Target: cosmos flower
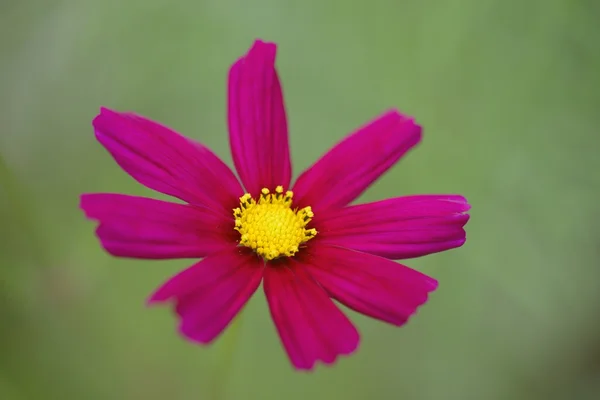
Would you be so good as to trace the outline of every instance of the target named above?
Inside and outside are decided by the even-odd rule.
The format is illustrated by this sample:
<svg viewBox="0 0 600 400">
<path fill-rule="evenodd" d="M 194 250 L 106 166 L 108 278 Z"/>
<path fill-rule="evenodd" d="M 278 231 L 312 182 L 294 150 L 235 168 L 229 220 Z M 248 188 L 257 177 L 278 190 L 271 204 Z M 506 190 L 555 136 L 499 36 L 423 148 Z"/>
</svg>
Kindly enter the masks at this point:
<svg viewBox="0 0 600 400">
<path fill-rule="evenodd" d="M 88 218 L 99 221 L 96 233 L 103 247 L 113 256 L 152 259 L 203 258 L 166 282 L 149 297 L 149 304 L 173 302 L 181 333 L 192 342 L 207 344 L 219 336 L 262 283 L 274 324 L 291 361 L 296 369 L 312 369 L 316 362 L 333 363 L 338 356 L 353 353 L 359 344 L 359 332 L 332 299 L 362 314 L 401 327 L 437 286 L 436 280 L 392 260 L 417 257 L 461 246 L 464 242 L 469 205 L 464 197 L 456 195 L 427 195 L 400 197 L 359 205 L 348 205 L 421 140 L 421 128 L 414 120 L 395 111 L 388 111 L 348 136 L 298 177 L 293 186 L 286 116 L 281 87 L 275 67 L 276 45 L 259 41 L 231 67 L 228 80 L 228 120 L 231 151 L 239 179 L 211 150 L 157 123 L 137 115 L 103 109 L 93 122 L 96 138 L 128 174 L 147 187 L 182 200 L 183 204 L 120 194 L 83 194 L 80 203 Z"/>
</svg>

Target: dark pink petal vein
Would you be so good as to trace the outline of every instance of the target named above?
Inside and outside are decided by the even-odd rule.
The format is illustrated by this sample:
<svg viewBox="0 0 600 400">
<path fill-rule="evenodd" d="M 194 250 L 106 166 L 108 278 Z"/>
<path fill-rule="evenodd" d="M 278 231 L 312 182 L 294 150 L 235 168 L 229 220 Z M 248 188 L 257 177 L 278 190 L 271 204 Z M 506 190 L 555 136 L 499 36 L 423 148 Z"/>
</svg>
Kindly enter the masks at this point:
<svg viewBox="0 0 600 400">
<path fill-rule="evenodd" d="M 288 189 L 291 177 L 291 164 L 288 141 L 288 133 L 285 109 L 281 86 L 275 67 L 276 48 L 275 44 L 256 41 L 248 54 L 238 60 L 232 67 L 229 74 L 228 116 L 230 143 L 234 163 L 246 190 L 256 197 L 262 188 L 274 189 L 278 184 Z"/>
<path fill-rule="evenodd" d="M 209 208 L 228 216 L 237 203 L 237 198 L 243 194 L 243 190 L 232 172 L 217 156 L 204 146 L 180 135 L 172 130 L 155 122 L 130 113 L 120 113 L 103 108 L 93 122 L 97 138 L 112 155 L 118 164 L 134 178 L 147 187 L 178 198 L 189 203 Z"/>
<path fill-rule="evenodd" d="M 230 244 L 235 240 L 232 217 L 226 218 L 207 209 L 188 205 L 178 204 L 148 198 L 116 194 L 101 193 L 82 195 L 80 205 L 88 218 L 99 221 L 97 234 L 104 248 L 113 255 L 123 257 L 158 259 L 187 258 L 201 258 Z"/>
<path fill-rule="evenodd" d="M 263 261 L 250 252 L 235 246 L 231 246 L 225 250 L 210 255 L 201 261 L 170 279 L 151 296 L 149 304 L 171 300 L 175 301 L 175 309 L 180 318 L 180 331 L 185 337 L 200 343 L 210 343 L 222 332 L 242 308 L 257 289 L 261 281 L 264 269 Z"/>
<path fill-rule="evenodd" d="M 368 187 L 400 159 L 403 155 L 421 140 L 421 127 L 411 119 L 394 111 L 389 111 L 360 129 L 335 146 L 311 167 L 302 173 L 294 185 L 295 201 L 301 207 L 310 205 L 316 213 L 326 210 L 345 206 L 355 199 Z"/>
<path fill-rule="evenodd" d="M 426 302 L 429 294 L 437 288 L 436 280 L 408 267 L 384 258 L 325 244 L 318 243 L 308 248 L 308 254 L 303 255 L 302 262 L 307 270 L 329 294 L 333 298 L 352 309 L 368 316 L 399 326 L 404 324 L 411 315 L 415 313 L 418 307 Z"/>
<path fill-rule="evenodd" d="M 292 363 L 296 368 L 308 370 L 312 369 L 317 361 L 322 361 L 326 364 L 332 364 L 338 356 L 352 353 L 358 347 L 359 335 L 356 329 L 348 319 L 329 298 L 323 289 L 303 270 L 302 266 L 288 259 L 286 264 L 265 269 L 264 288 L 271 314 L 284 346 Z"/>
<path fill-rule="evenodd" d="M 464 226 L 469 218 L 468 211 L 470 206 L 464 197 L 455 195 L 419 195 L 394 198 L 329 211 L 315 222 L 319 232 L 319 241 L 341 246 L 393 259 L 403 259 L 417 257 L 458 247 L 465 243 L 466 237 Z"/>
</svg>

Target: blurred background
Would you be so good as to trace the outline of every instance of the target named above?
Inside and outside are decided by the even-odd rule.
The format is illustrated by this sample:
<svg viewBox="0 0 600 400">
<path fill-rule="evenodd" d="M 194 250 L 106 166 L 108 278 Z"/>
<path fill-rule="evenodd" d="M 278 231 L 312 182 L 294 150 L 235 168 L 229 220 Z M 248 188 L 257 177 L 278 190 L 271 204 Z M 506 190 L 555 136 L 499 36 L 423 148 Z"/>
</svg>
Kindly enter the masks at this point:
<svg viewBox="0 0 600 400">
<path fill-rule="evenodd" d="M 598 137 L 600 94 L 600 3 L 590 0 L 376 0 L 351 2 L 344 0 L 170 0 L 0 0 L 0 400 L 252 399 L 457 399 L 600 399 L 600 258 L 599 249 L 600 141 Z M 204 143 L 230 163 L 225 120 L 226 70 L 258 38 L 279 43 L 278 65 L 286 97 L 296 175 L 350 131 L 393 105 L 416 118 L 426 129 L 423 143 L 361 197 L 364 202 L 407 193 L 458 193 L 467 196 L 473 207 L 465 247 L 405 263 L 437 278 L 441 287 L 406 327 L 400 329 L 348 312 L 363 334 L 360 351 L 331 368 L 319 367 L 312 375 L 292 370 L 271 322 L 262 290 L 252 299 L 237 326 L 209 349 L 185 343 L 179 336 L 169 308 L 146 309 L 143 301 L 166 277 L 191 264 L 191 260 L 155 262 L 115 259 L 104 253 L 94 235 L 94 223 L 86 221 L 78 207 L 79 193 L 108 191 L 155 196 L 121 171 L 94 138 L 90 123 L 101 105 L 144 114 Z"/>
</svg>

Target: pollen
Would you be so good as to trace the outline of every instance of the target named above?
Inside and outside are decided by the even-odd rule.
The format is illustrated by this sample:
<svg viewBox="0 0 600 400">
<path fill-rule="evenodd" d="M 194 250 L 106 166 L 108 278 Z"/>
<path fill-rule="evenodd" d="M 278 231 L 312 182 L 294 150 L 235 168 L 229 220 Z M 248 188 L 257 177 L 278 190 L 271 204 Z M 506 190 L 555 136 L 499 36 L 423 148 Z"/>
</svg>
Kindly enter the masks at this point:
<svg viewBox="0 0 600 400">
<path fill-rule="evenodd" d="M 268 188 L 263 188 L 257 201 L 248 192 L 240 198 L 240 207 L 233 209 L 235 220 L 235 228 L 240 234 L 239 244 L 252 249 L 259 255 L 268 261 L 285 256 L 290 257 L 296 254 L 304 243 L 315 237 L 317 233 L 316 229 L 306 229 L 314 215 L 310 207 L 305 207 L 301 209 L 292 209 L 293 191 L 284 192 L 282 186 L 277 186 L 275 192 L 271 193 Z"/>
</svg>

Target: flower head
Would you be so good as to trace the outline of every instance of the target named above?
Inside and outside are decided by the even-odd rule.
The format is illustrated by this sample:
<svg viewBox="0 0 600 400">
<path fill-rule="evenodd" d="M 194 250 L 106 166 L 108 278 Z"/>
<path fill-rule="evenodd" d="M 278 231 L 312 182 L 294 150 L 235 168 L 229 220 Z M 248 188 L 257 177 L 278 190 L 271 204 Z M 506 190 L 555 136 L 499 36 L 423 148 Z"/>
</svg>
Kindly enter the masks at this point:
<svg viewBox="0 0 600 400">
<path fill-rule="evenodd" d="M 182 200 L 183 204 L 119 194 L 83 194 L 80 203 L 88 218 L 100 221 L 96 232 L 104 248 L 113 256 L 152 259 L 197 258 L 203 259 L 165 282 L 150 298 L 149 303 L 173 302 L 180 321 L 179 329 L 189 340 L 204 344 L 212 342 L 221 333 L 262 283 L 274 323 L 293 366 L 299 369 L 312 369 L 316 362 L 333 363 L 339 355 L 352 353 L 358 347 L 359 333 L 332 298 L 358 312 L 401 327 L 437 286 L 436 280 L 392 260 L 412 258 L 461 246 L 464 242 L 469 206 L 465 198 L 457 195 L 428 195 L 400 197 L 359 205 L 348 205 L 421 140 L 421 127 L 398 111 L 389 111 L 354 132 L 300 175 L 293 186 L 286 117 L 280 82 L 275 67 L 276 45 L 257 40 L 247 54 L 234 63 L 229 73 L 228 120 L 231 151 L 241 184 L 228 166 L 204 146 L 141 116 L 103 109 L 93 122 L 97 139 L 128 174 L 147 187 Z"/>
</svg>

